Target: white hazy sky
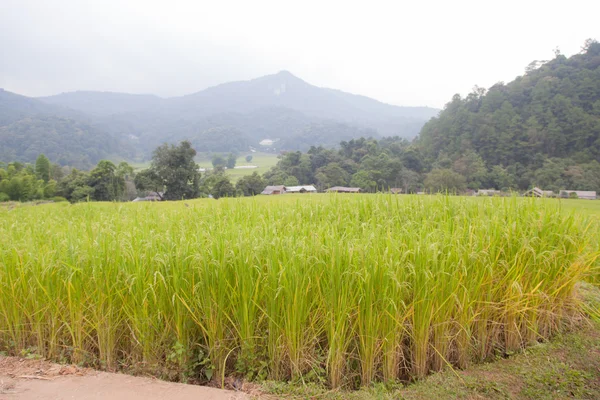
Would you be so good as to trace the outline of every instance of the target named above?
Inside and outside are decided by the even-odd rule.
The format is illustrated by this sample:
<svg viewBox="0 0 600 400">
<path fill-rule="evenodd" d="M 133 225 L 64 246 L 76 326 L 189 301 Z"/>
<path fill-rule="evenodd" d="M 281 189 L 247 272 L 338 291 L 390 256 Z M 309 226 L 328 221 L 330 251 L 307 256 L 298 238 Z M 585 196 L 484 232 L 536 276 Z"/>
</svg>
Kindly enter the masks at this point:
<svg viewBox="0 0 600 400">
<path fill-rule="evenodd" d="M 223 82 L 249 79 L 286 70 L 314 85 L 339 89 L 398 105 L 442 107 L 456 93 L 467 95 L 475 85 L 488 87 L 499 81 L 507 82 L 522 74 L 529 61 L 553 58 L 553 48 L 568 56 L 578 53 L 586 38 L 600 39 L 600 1 L 483 1 L 375 1 L 347 1 L 175 0 L 0 0 L 0 87 L 25 95 L 39 96 L 77 90 L 94 90 L 157 94 L 165 97 L 192 93 Z"/>
</svg>

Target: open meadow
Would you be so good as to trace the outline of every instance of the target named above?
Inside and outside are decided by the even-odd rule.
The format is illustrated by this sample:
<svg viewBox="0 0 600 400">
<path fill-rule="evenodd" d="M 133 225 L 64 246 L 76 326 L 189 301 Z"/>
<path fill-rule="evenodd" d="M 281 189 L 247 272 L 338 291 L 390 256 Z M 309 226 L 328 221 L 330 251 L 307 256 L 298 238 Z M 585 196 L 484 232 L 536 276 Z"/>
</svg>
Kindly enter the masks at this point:
<svg viewBox="0 0 600 400">
<path fill-rule="evenodd" d="M 226 376 L 320 383 L 332 387 L 355 388 L 377 382 L 419 378 L 449 366 L 462 368 L 500 354 L 510 353 L 559 332 L 580 311 L 573 290 L 578 281 L 598 282 L 598 222 L 600 203 L 575 200 L 512 198 L 472 198 L 441 196 L 346 195 L 323 194 L 151 203 L 61 203 L 38 206 L 0 207 L 0 350 L 12 354 L 36 353 L 53 360 L 153 374 L 172 380 L 222 382 Z"/>
<path fill-rule="evenodd" d="M 227 169 L 225 172 L 234 183 L 241 178 L 256 172 L 261 175 L 268 171 L 270 168 L 275 166 L 279 160 L 277 154 L 269 153 L 258 152 L 254 153 L 247 153 L 253 157 L 251 161 L 247 162 L 245 158 L 246 153 L 242 153 L 236 160 L 236 167 L 242 167 L 255 166 L 258 168 L 247 168 Z M 211 159 L 204 155 L 200 155 L 196 160 L 200 168 L 213 168 Z"/>
</svg>

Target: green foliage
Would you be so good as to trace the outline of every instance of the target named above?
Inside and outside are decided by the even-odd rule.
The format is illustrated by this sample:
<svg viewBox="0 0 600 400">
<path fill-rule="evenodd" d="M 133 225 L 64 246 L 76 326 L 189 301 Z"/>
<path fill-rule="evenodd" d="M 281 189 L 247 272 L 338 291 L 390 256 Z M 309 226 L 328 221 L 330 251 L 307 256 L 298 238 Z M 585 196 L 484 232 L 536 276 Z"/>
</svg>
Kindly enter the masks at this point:
<svg viewBox="0 0 600 400">
<path fill-rule="evenodd" d="M 449 169 L 435 169 L 426 175 L 424 184 L 427 190 L 432 193 L 458 193 L 464 191 L 466 188 L 466 181 L 465 177 Z"/>
<path fill-rule="evenodd" d="M 212 185 L 212 189 L 211 193 L 216 200 L 222 197 L 231 197 L 235 196 L 235 189 L 231 182 L 227 176 L 221 173 L 215 180 Z"/>
<path fill-rule="evenodd" d="M 71 192 L 70 199 L 71 202 L 75 202 L 90 201 L 94 199 L 94 188 L 87 185 L 81 185 L 83 186 L 78 186 Z"/>
<path fill-rule="evenodd" d="M 252 161 L 253 157 L 252 155 L 247 155 L 245 158 L 246 162 L 249 163 Z"/>
<path fill-rule="evenodd" d="M 234 153 L 230 153 L 227 158 L 226 164 L 227 168 L 232 169 L 235 167 L 237 159 L 237 157 Z"/>
<path fill-rule="evenodd" d="M 243 177 L 237 181 L 236 185 L 236 189 L 241 191 L 244 196 L 253 196 L 261 193 L 264 189 L 266 185 L 265 181 L 257 172 L 252 173 L 254 174 Z"/>
<path fill-rule="evenodd" d="M 369 172 L 365 170 L 361 170 L 353 175 L 350 182 L 350 186 L 354 187 L 358 187 L 368 192 L 372 192 L 376 191 L 377 187 L 377 182 L 374 180 Z M 332 184 L 327 187 L 333 186 Z"/>
<path fill-rule="evenodd" d="M 49 180 L 43 188 L 43 197 L 49 199 L 54 197 L 57 191 L 57 182 L 54 180 Z"/>
<path fill-rule="evenodd" d="M 164 184 L 158 175 L 155 170 L 150 168 L 151 169 L 145 169 L 135 175 L 134 182 L 136 187 L 139 191 L 144 192 L 149 191 L 160 194 L 164 191 Z"/>
<path fill-rule="evenodd" d="M 28 164 L 24 164 L 17 162 L 13 162 L 0 167 L 0 193 L 4 194 L 3 198 L 8 197 L 9 200 L 16 201 L 30 201 L 44 198 L 44 188 L 46 185 L 43 180 L 38 179 L 33 167 Z"/>
<path fill-rule="evenodd" d="M 83 169 L 89 169 L 100 160 L 109 158 L 115 154 L 125 157 L 134 157 L 134 152 L 127 141 L 117 139 L 85 121 L 69 118 L 36 115 L 26 117 L 10 124 L 2 126 L 0 122 L 0 159 L 17 160 L 27 162 L 34 162 L 39 154 L 43 153 L 51 160 L 62 165 L 68 165 Z"/>
<path fill-rule="evenodd" d="M 51 175 L 51 168 L 49 159 L 45 155 L 41 154 L 37 158 L 35 164 L 35 168 L 36 176 L 40 179 L 47 183 L 50 179 Z"/>
<path fill-rule="evenodd" d="M 188 141 L 183 141 L 178 146 L 163 144 L 154 151 L 150 169 L 141 172 L 142 176 L 136 180 L 136 186 L 142 190 L 151 190 L 157 192 L 165 191 L 163 198 L 167 200 L 176 200 L 196 198 L 199 194 L 200 173 L 198 171 L 198 167 L 194 160 L 196 152 Z"/>
<path fill-rule="evenodd" d="M 485 187 L 525 189 L 535 185 L 551 190 L 567 189 L 592 190 L 600 191 L 600 182 L 596 181 L 595 163 L 600 161 L 600 79 L 600 58 L 595 53 L 598 44 L 592 41 L 585 45 L 582 53 L 568 58 L 558 54 L 552 61 L 533 64 L 526 74 L 507 84 L 497 83 L 488 90 L 477 88 L 465 98 L 455 95 L 438 117 L 433 119 L 424 126 L 417 141 L 417 147 L 423 155 L 425 164 L 431 165 L 435 168 L 451 168 L 443 162 L 449 161 L 453 170 L 465 177 L 467 186 L 474 189 Z"/>
<path fill-rule="evenodd" d="M 91 193 L 90 188 L 88 185 L 88 175 L 84 172 L 74 169 L 73 169 L 70 174 L 64 177 L 57 185 L 57 192 L 56 194 L 69 200 L 70 201 L 75 202 L 87 197 Z M 86 188 L 82 190 L 77 190 L 84 187 Z"/>
<path fill-rule="evenodd" d="M 227 161 L 223 156 L 219 154 L 214 154 L 211 161 L 214 168 L 223 168 L 227 165 Z"/>
<path fill-rule="evenodd" d="M 216 168 L 216 169 L 205 174 L 204 178 L 200 181 L 200 192 L 205 196 L 211 195 L 213 198 L 218 199 L 222 197 L 234 197 L 236 193 L 236 189 L 231 182 L 228 176 L 227 176 L 222 168 Z"/>
<path fill-rule="evenodd" d="M 117 167 L 112 162 L 105 160 L 101 160 L 98 164 L 90 173 L 88 181 L 89 186 L 93 189 L 93 199 L 99 201 L 113 201 L 119 199 L 124 191 L 125 187 L 125 179 L 121 176 L 117 176 Z"/>
<path fill-rule="evenodd" d="M 340 143 L 340 149 L 336 151 L 322 147 L 311 147 L 307 153 L 295 152 L 289 152 L 283 155 L 278 164 L 263 176 L 269 185 L 276 185 L 309 184 L 315 184 L 319 190 L 324 190 L 332 186 L 356 186 L 371 192 L 392 187 L 404 187 L 407 192 L 419 190 L 422 180 L 422 163 L 417 160 L 418 152 L 409 142 L 402 138 L 395 137 L 379 140 L 362 138 Z"/>
</svg>

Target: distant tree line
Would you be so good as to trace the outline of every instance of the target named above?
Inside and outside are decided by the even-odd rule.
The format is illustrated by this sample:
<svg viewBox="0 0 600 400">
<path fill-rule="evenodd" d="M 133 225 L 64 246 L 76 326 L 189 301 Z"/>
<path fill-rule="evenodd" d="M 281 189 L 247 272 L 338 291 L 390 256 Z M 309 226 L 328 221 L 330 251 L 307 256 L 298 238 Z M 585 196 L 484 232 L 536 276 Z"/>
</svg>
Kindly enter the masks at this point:
<svg viewBox="0 0 600 400">
<path fill-rule="evenodd" d="M 135 186 L 133 184 L 133 168 L 124 161 L 116 165 L 110 161 L 102 160 L 91 171 L 87 172 L 68 167 L 63 167 L 57 164 L 52 164 L 46 156 L 41 154 L 34 165 L 17 162 L 6 163 L 0 163 L 0 201 L 64 200 L 75 202 L 84 200 L 101 201 L 127 201 L 136 196 Z"/>
</svg>

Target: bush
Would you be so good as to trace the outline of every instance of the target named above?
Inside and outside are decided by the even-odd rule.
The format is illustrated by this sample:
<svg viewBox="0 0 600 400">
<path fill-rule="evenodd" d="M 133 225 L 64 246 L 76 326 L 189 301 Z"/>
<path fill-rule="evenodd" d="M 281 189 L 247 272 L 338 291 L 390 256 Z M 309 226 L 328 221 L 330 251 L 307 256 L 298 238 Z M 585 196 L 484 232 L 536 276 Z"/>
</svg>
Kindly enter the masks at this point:
<svg viewBox="0 0 600 400">
<path fill-rule="evenodd" d="M 52 200 L 54 202 L 65 202 L 68 200 L 65 198 L 60 196 L 56 196 L 49 199 Z"/>
<path fill-rule="evenodd" d="M 0 202 L 6 202 L 10 200 L 10 198 L 6 193 L 0 192 Z"/>
</svg>

